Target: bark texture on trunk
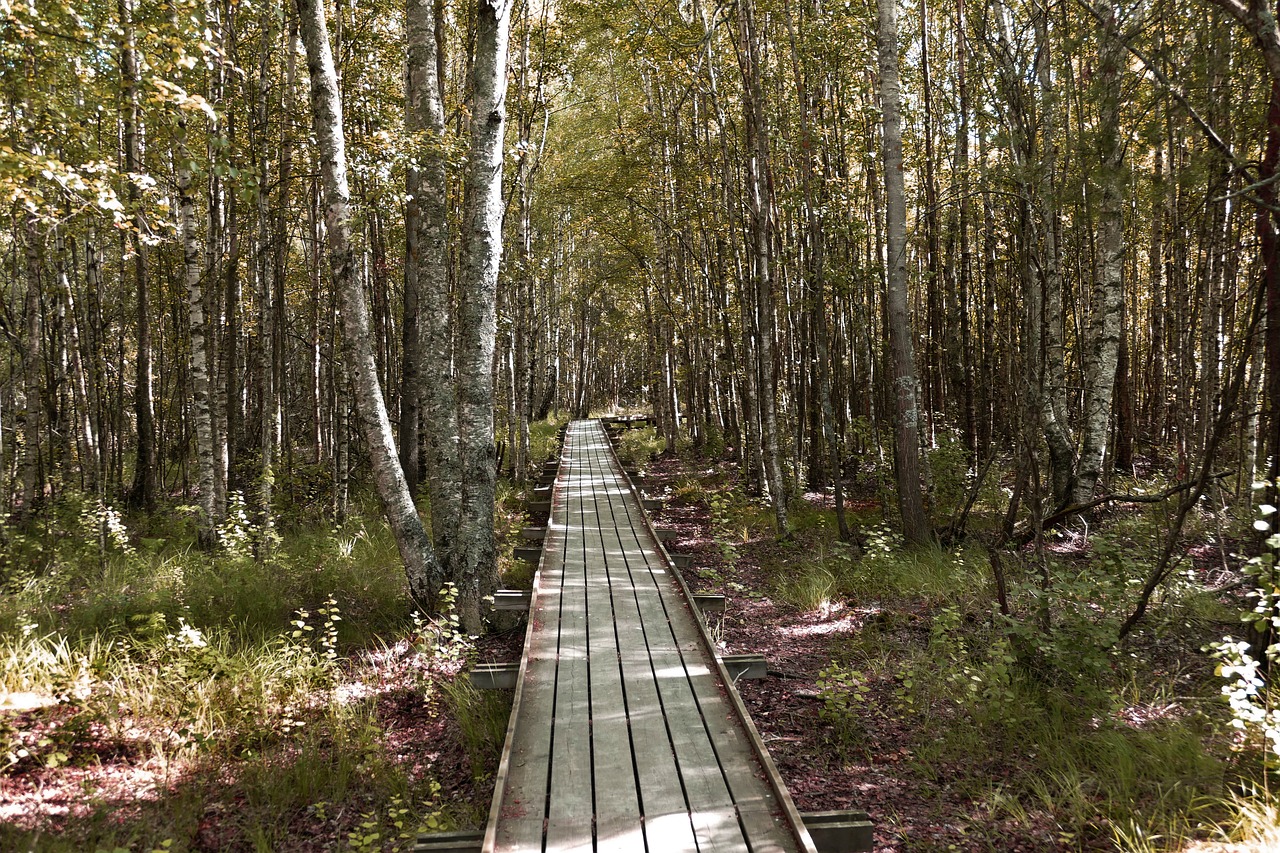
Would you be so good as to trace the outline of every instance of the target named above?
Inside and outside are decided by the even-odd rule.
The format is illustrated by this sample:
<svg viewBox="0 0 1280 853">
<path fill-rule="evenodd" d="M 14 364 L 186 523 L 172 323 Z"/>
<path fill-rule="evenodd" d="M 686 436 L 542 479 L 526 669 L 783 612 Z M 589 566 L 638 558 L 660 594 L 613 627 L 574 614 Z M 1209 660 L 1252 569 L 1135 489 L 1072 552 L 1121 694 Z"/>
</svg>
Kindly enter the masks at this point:
<svg viewBox="0 0 1280 853">
<path fill-rule="evenodd" d="M 44 489 L 41 454 L 42 414 L 43 410 L 41 377 L 43 372 L 41 340 L 43 328 L 41 307 L 42 297 L 42 282 L 37 217 L 33 214 L 27 216 L 25 224 L 25 267 L 26 287 L 24 303 L 24 324 L 26 337 L 22 354 L 22 398 L 19 403 L 22 421 L 23 445 L 20 452 L 20 463 L 22 482 L 22 504 L 18 514 L 21 519 L 28 519 L 42 500 Z"/>
<path fill-rule="evenodd" d="M 787 491 L 778 439 L 777 394 L 774 347 L 776 322 L 772 254 L 772 192 L 769 175 L 769 130 L 765 113 L 764 94 L 760 79 L 753 6 L 750 0 L 739 0 L 739 61 L 745 86 L 744 109 L 748 152 L 746 167 L 747 187 L 751 217 L 751 256 L 752 278 L 756 289 L 757 343 L 759 387 L 758 404 L 765 479 L 774 513 L 778 536 L 786 536 L 789 531 Z"/>
<path fill-rule="evenodd" d="M 191 170 L 187 167 L 190 157 L 187 145 L 186 119 L 179 120 L 178 168 L 179 226 L 182 239 L 190 341 L 190 361 L 197 464 L 198 496 L 197 505 L 200 509 L 198 536 L 200 544 L 207 548 L 216 545 L 218 513 L 216 500 L 214 435 L 210 399 L 210 386 L 200 243 L 197 238 Z"/>
<path fill-rule="evenodd" d="M 457 559 L 453 581 L 457 585 L 462 619 L 470 631 L 479 627 L 481 599 L 497 588 L 494 512 L 497 455 L 494 440 L 493 404 L 494 400 L 493 362 L 495 345 L 497 281 L 502 250 L 503 197 L 502 192 L 503 142 L 505 124 L 506 70 L 511 0 L 482 0 L 477 4 L 475 50 L 470 88 L 472 100 L 471 137 L 466 177 L 459 325 L 458 380 L 460 441 L 463 481 Z"/>
<path fill-rule="evenodd" d="M 149 286 L 147 263 L 147 249 L 140 236 L 149 230 L 140 210 L 141 193 L 135 181 L 130 177 L 128 181 L 128 198 L 133 214 L 133 228 L 129 234 L 135 272 L 137 349 L 135 364 L 135 415 L 138 441 L 133 483 L 129 496 L 131 504 L 152 512 L 156 505 L 158 457 L 156 444 L 152 376 L 152 359 Z M 118 0 L 118 12 L 122 35 L 120 63 L 123 88 L 123 122 L 125 170 L 130 176 L 142 172 L 139 132 L 138 60 L 134 41 L 133 10 L 132 0 Z"/>
<path fill-rule="evenodd" d="M 414 504 L 397 457 L 388 414 L 377 375 L 366 298 L 352 267 L 350 208 L 340 94 L 326 24 L 323 0 L 298 0 L 300 27 L 308 61 L 312 110 L 325 192 L 325 219 L 333 278 L 342 300 L 341 316 L 346 359 L 355 394 L 361 427 L 368 446 L 375 486 L 405 566 L 411 598 L 421 606 L 433 607 L 443 579 L 428 536 Z"/>
<path fill-rule="evenodd" d="M 906 543 L 919 547 L 932 541 L 932 535 L 924 507 L 920 484 L 919 413 L 918 389 L 912 328 L 907 289 L 905 199 L 901 122 L 901 92 L 898 61 L 898 30 L 896 0 L 879 0 L 878 44 L 883 135 L 883 158 L 885 181 L 887 259 L 887 314 L 891 353 L 895 411 L 895 465 L 899 503 Z"/>
<path fill-rule="evenodd" d="M 1123 228 L 1124 189 L 1123 156 L 1119 125 L 1120 91 L 1120 68 L 1124 52 L 1116 27 L 1115 12 L 1112 8 L 1109 20 L 1100 33 L 1098 167 L 1100 229 L 1099 252 L 1094 278 L 1088 340 L 1085 345 L 1086 389 L 1082 447 L 1073 486 L 1072 503 L 1082 504 L 1091 499 L 1101 473 L 1110 430 L 1110 419 L 1118 365 L 1123 304 L 1122 275 L 1125 250 Z"/>
<path fill-rule="evenodd" d="M 408 0 L 406 15 L 408 34 L 408 68 L 406 84 L 406 121 L 410 131 L 421 134 L 416 169 L 410 178 L 414 186 L 406 227 L 413 234 L 409 258 L 416 284 L 419 358 L 413 378 L 417 388 L 406 387 L 404 394 L 414 393 L 420 407 L 426 440 L 426 489 L 430 505 L 434 545 L 446 577 L 452 578 L 462 500 L 458 428 L 458 401 L 452 366 L 453 328 L 448 276 L 448 211 L 444 113 L 439 59 L 441 52 L 437 25 L 439 0 Z"/>
</svg>

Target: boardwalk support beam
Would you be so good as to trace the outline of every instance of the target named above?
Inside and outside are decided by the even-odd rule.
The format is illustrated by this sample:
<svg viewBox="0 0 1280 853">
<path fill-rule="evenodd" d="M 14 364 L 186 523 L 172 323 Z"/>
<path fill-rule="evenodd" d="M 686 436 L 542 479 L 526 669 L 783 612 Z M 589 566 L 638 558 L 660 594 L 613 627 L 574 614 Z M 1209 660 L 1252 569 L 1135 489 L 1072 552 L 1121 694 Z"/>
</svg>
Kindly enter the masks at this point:
<svg viewBox="0 0 1280 853">
<path fill-rule="evenodd" d="M 763 655 L 754 653 L 725 655 L 721 659 L 730 677 L 734 681 L 745 679 L 759 679 L 767 676 L 768 668 L 767 661 Z"/>
<path fill-rule="evenodd" d="M 724 595 L 720 594 L 694 594 L 692 598 L 699 611 L 703 613 L 724 613 L 726 606 L 726 600 Z"/>
<path fill-rule="evenodd" d="M 527 611 L 530 605 L 531 592 L 526 590 L 519 590 L 499 589 L 494 594 L 494 609 L 500 611 Z"/>
<path fill-rule="evenodd" d="M 874 845 L 873 825 L 865 811 L 832 811 L 824 812 L 801 813 L 801 818 L 812 837 L 819 853 L 860 853 L 872 850 Z M 466 831 L 423 834 L 419 837 L 413 853 L 480 853 L 483 841 L 483 831 Z"/>
<path fill-rule="evenodd" d="M 496 690 L 515 689 L 520 668 L 518 663 L 481 663 L 469 672 L 469 679 L 474 687 L 481 690 Z"/>
<path fill-rule="evenodd" d="M 513 558 L 517 560 L 536 564 L 540 559 L 542 547 L 540 546 L 524 546 L 513 548 Z"/>
</svg>

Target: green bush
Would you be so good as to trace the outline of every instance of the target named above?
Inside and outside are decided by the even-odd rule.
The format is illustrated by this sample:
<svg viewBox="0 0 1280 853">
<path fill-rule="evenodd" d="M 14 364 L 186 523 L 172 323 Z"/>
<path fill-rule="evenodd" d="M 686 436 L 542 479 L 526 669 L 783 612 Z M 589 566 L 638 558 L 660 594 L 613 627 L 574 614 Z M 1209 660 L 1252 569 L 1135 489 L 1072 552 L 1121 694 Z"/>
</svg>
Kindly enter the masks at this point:
<svg viewBox="0 0 1280 853">
<path fill-rule="evenodd" d="M 655 428 L 651 426 L 636 428 L 631 428 L 624 430 L 618 443 L 617 454 L 621 461 L 636 466 L 640 466 L 667 450 L 665 438 L 659 437 Z"/>
</svg>

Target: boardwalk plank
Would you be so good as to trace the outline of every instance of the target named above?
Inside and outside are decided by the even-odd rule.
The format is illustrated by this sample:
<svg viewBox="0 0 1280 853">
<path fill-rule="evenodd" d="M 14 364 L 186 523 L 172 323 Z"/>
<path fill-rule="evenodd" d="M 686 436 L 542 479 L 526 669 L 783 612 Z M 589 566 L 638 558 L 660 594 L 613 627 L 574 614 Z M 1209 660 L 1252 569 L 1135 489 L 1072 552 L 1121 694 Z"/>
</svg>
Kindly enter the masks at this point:
<svg viewBox="0 0 1280 853">
<path fill-rule="evenodd" d="M 566 532 L 569 547 L 564 577 L 557 659 L 555 708 L 552 720 L 552 753 L 546 829 L 546 850 L 561 853 L 594 850 L 589 687 L 585 548 L 586 500 L 591 490 L 590 478 L 572 482 L 568 490 Z"/>
<path fill-rule="evenodd" d="M 543 845 L 543 823 L 547 798 L 552 728 L 548 725 L 518 725 L 520 720 L 551 720 L 554 705 L 556 661 L 563 579 L 565 534 L 563 527 L 550 527 L 546 541 L 556 559 L 545 560 L 536 581 L 536 589 L 531 608 L 523 675 L 510 728 L 505 780 L 498 780 L 502 787 L 497 814 L 491 816 L 485 842 L 487 850 L 500 849 L 517 853 L 541 853 Z"/>
</svg>

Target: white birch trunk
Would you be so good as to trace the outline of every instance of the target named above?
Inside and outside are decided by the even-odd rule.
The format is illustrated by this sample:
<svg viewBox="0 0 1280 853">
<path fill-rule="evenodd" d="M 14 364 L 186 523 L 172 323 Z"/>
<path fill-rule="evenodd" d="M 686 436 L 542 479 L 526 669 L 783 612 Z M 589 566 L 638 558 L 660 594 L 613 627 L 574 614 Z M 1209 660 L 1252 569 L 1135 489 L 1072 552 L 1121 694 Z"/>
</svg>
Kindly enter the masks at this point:
<svg viewBox="0 0 1280 853">
<path fill-rule="evenodd" d="M 376 369 L 365 296 L 353 271 L 350 241 L 350 207 L 340 93 L 326 25 L 323 0 L 297 0 L 301 33 L 307 54 L 313 118 L 325 191 L 325 218 L 333 278 L 342 300 L 341 314 L 347 363 L 354 390 L 362 430 L 368 445 L 376 490 L 405 565 L 411 599 L 423 606 L 433 606 L 442 580 L 429 538 L 416 509 L 401 470 Z"/>
<path fill-rule="evenodd" d="M 1123 303 L 1122 275 L 1125 248 L 1123 230 L 1123 150 L 1119 129 L 1120 83 L 1119 70 L 1125 52 L 1116 29 L 1115 12 L 1112 8 L 1109 20 L 1100 33 L 1098 182 L 1101 198 L 1099 206 L 1100 226 L 1099 256 L 1093 286 L 1089 339 L 1086 343 L 1086 388 L 1083 439 L 1071 502 L 1081 504 L 1091 499 L 1102 470 L 1110 429 L 1110 419 L 1117 372 Z"/>
<path fill-rule="evenodd" d="M 479 627 L 481 599 L 497 588 L 494 520 L 496 476 L 493 411 L 494 403 L 493 366 L 496 332 L 496 291 L 502 248 L 503 199 L 502 194 L 503 143 L 505 124 L 506 68 L 511 0 L 481 0 L 477 3 L 475 52 L 471 80 L 471 137 L 466 176 L 459 326 L 458 378 L 460 442 L 463 484 L 456 575 L 462 619 L 470 631 Z"/>
<path fill-rule="evenodd" d="M 40 265 L 39 236 L 36 216 L 32 214 L 27 217 L 25 225 L 25 260 L 26 288 L 24 310 L 25 339 L 22 362 L 23 373 L 22 396 L 18 403 L 21 414 L 23 442 L 20 455 L 20 467 L 22 474 L 23 497 L 19 516 L 24 519 L 29 518 L 43 497 L 43 482 L 41 460 L 42 401 L 41 396 L 42 339 L 41 305 L 42 289 Z"/>
<path fill-rule="evenodd" d="M 200 543 L 205 547 L 216 545 L 218 513 L 216 500 L 214 440 L 210 396 L 206 327 L 200 246 L 197 238 L 192 183 L 185 117 L 178 121 L 179 128 L 177 173 L 179 196 L 179 229 L 182 239 L 187 298 L 191 373 L 196 441 L 199 519 L 198 523 Z"/>
<path fill-rule="evenodd" d="M 887 309 L 895 406 L 895 464 L 898 496 L 906 543 L 913 545 L 928 544 L 932 537 L 921 494 L 919 466 L 919 399 L 912 328 L 907 289 L 906 252 L 905 195 L 901 124 L 901 90 L 898 61 L 898 29 L 896 0 L 878 0 L 878 43 L 881 105 L 883 116 L 883 158 L 885 182 L 887 259 Z"/>
<path fill-rule="evenodd" d="M 75 306 L 75 299 L 67 272 L 65 236 L 59 227 L 55 232 L 55 248 L 59 297 L 62 301 L 66 317 L 67 339 L 67 349 L 70 357 L 71 375 L 81 470 L 84 480 L 84 487 L 91 494 L 96 494 L 98 486 L 98 460 L 97 441 L 91 414 L 91 399 L 89 394 L 78 321 Z"/>
<path fill-rule="evenodd" d="M 427 495 L 430 503 L 434 544 L 446 577 L 455 578 L 454 561 L 462 503 L 461 466 L 458 429 L 458 400 L 452 365 L 453 330 L 448 277 L 448 204 L 446 179 L 445 122 L 439 66 L 440 48 L 433 0 L 408 0 L 406 15 L 408 35 L 408 73 L 406 83 L 406 123 L 409 130 L 423 135 L 415 174 L 410 177 L 416 186 L 406 225 L 414 234 L 409 257 L 417 287 L 420 361 L 417 367 L 416 388 L 405 388 L 405 394 L 415 393 L 421 407 L 426 441 Z"/>
</svg>

